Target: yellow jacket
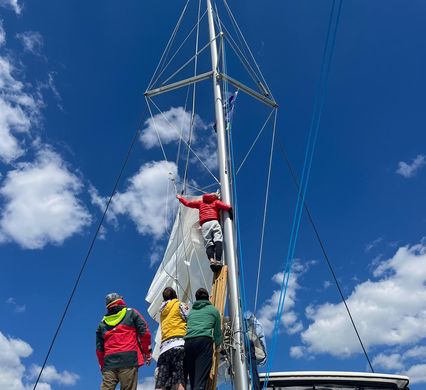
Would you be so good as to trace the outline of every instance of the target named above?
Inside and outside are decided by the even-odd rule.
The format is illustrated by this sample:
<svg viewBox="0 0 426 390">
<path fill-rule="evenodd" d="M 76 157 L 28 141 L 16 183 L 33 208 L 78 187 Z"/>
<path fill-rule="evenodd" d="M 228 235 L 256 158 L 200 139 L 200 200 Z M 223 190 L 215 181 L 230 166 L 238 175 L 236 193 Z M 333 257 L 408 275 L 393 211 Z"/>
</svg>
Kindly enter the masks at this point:
<svg viewBox="0 0 426 390">
<path fill-rule="evenodd" d="M 186 334 L 186 321 L 185 314 L 181 310 L 180 306 L 181 304 L 178 299 L 173 299 L 166 302 L 164 306 L 162 307 L 160 316 L 162 336 L 162 342 L 175 337 L 184 337 Z"/>
</svg>

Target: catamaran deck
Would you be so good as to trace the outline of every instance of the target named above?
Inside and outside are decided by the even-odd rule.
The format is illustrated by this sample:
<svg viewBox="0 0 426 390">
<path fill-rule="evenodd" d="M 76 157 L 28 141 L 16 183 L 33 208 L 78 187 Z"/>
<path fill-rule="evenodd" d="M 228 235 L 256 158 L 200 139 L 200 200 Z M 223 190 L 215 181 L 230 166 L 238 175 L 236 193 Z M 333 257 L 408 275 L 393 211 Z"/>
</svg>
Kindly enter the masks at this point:
<svg viewBox="0 0 426 390">
<path fill-rule="evenodd" d="M 380 390 L 408 390 L 409 378 L 405 376 L 372 373 L 352 372 L 314 371 L 301 371 L 299 372 L 278 372 L 270 373 L 268 381 L 267 389 L 284 390 Z M 260 378 L 262 386 L 266 375 L 260 373 Z"/>
</svg>

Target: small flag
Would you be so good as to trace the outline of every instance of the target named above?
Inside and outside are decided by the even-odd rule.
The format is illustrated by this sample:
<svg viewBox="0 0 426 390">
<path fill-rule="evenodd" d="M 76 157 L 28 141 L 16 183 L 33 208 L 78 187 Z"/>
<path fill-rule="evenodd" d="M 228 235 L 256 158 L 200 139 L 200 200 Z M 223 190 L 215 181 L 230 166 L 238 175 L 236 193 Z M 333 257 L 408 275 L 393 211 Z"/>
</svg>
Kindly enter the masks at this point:
<svg viewBox="0 0 426 390">
<path fill-rule="evenodd" d="M 226 130 L 230 130 L 230 123 L 231 125 L 234 110 L 235 102 L 236 99 L 238 94 L 238 90 L 234 92 L 236 93 L 231 94 L 224 104 L 225 120 L 225 126 Z"/>
</svg>

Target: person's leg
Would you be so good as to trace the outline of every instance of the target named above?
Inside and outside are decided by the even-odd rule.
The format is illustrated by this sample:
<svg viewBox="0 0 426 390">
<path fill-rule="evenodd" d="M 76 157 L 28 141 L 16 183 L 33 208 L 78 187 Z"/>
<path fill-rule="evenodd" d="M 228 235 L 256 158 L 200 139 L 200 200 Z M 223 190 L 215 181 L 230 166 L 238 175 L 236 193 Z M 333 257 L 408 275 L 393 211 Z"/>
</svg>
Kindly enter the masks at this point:
<svg viewBox="0 0 426 390">
<path fill-rule="evenodd" d="M 120 383 L 120 389 L 123 390 L 137 390 L 138 376 L 138 368 L 136 367 L 130 367 L 132 368 L 127 368 L 119 369 L 118 374 L 119 379 Z"/>
<path fill-rule="evenodd" d="M 107 370 L 102 372 L 103 378 L 101 386 L 101 390 L 115 390 L 117 385 L 119 381 L 117 370 Z"/>
<path fill-rule="evenodd" d="M 206 248 L 206 253 L 209 260 L 214 260 L 215 256 L 215 246 L 213 245 L 211 245 Z"/>
<path fill-rule="evenodd" d="M 184 366 L 185 353 L 184 348 L 180 347 L 172 349 L 171 360 L 170 362 L 171 368 L 170 370 L 171 380 L 170 384 L 172 389 L 183 390 L 185 389 L 186 379 L 185 371 Z"/>
<path fill-rule="evenodd" d="M 216 260 L 220 262 L 221 262 L 222 258 L 222 246 L 223 238 L 222 229 L 218 221 L 213 221 L 212 227 L 211 229 L 212 235 L 212 239 L 215 246 Z"/>
<path fill-rule="evenodd" d="M 196 368 L 196 362 L 198 358 L 197 344 L 193 341 L 197 339 L 187 339 L 184 346 L 185 356 L 184 360 L 185 370 L 185 377 L 189 375 L 190 390 L 194 389 L 194 383 Z"/>
<path fill-rule="evenodd" d="M 169 373 L 169 371 L 166 359 L 168 350 L 160 355 L 157 364 L 155 379 L 155 389 L 158 390 L 165 389 L 166 387 L 167 380 Z"/>
<path fill-rule="evenodd" d="M 195 371 L 194 384 L 191 390 L 205 390 L 208 381 L 212 363 L 213 350 L 212 339 L 209 337 L 196 337 L 197 343 L 198 355 L 195 364 Z"/>
<path fill-rule="evenodd" d="M 218 262 L 222 262 L 222 259 L 223 245 L 222 241 L 215 241 L 214 243 L 215 247 L 216 259 Z"/>
<path fill-rule="evenodd" d="M 214 260 L 214 245 L 212 233 L 212 229 L 213 223 L 215 221 L 207 221 L 201 226 L 201 230 L 204 241 L 207 256 L 209 260 Z"/>
</svg>

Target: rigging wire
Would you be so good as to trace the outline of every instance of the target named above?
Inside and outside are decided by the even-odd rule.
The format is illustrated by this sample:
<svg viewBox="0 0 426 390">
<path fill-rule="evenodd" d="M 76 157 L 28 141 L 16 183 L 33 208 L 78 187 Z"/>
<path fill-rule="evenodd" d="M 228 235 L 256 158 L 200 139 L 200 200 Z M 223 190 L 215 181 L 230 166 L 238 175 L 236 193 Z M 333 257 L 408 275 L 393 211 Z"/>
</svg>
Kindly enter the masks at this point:
<svg viewBox="0 0 426 390">
<path fill-rule="evenodd" d="M 115 181 L 113 188 L 102 215 L 98 223 L 97 228 L 90 242 L 89 247 L 71 292 L 51 342 L 41 368 L 34 385 L 33 390 L 36 390 L 38 383 L 46 366 L 47 362 L 56 340 L 63 323 L 76 291 L 79 285 L 80 281 L 89 259 L 96 240 L 112 200 L 116 192 L 129 159 L 142 128 L 143 120 L 146 113 L 146 109 L 140 121 L 140 123 L 133 137 L 126 153 L 118 175 Z"/>
<path fill-rule="evenodd" d="M 269 87 L 261 71 L 259 66 L 256 61 L 248 44 L 230 8 L 228 4 L 227 0 L 223 0 L 229 16 L 231 20 L 234 24 L 242 39 L 258 71 L 265 88 L 266 88 L 269 94 L 273 99 L 273 96 Z"/>
<path fill-rule="evenodd" d="M 193 56 L 188 60 L 177 70 L 162 83 L 162 85 L 166 84 L 169 81 L 177 74 L 181 71 L 192 62 L 192 60 L 198 56 L 202 53 L 208 48 L 210 47 L 211 43 L 219 37 L 219 35 L 216 35 L 215 37 L 204 46 Z"/>
<path fill-rule="evenodd" d="M 194 31 L 197 27 L 197 24 L 195 24 L 183 41 L 180 46 L 176 49 L 176 51 L 170 59 L 163 69 L 161 73 L 157 78 L 155 82 L 157 82 L 162 75 L 163 75 L 166 69 L 170 64 L 176 56 L 180 51 L 184 45 L 190 37 Z M 201 21 L 207 13 L 207 11 L 205 11 L 201 17 L 200 20 Z M 172 77 L 169 77 L 166 81 L 162 82 L 161 85 L 163 85 Z M 190 62 L 192 59 L 192 58 L 188 61 Z M 181 67 L 181 69 L 179 71 L 183 69 Z"/>
<path fill-rule="evenodd" d="M 191 118 L 188 140 L 188 145 L 186 163 L 184 172 L 182 193 L 185 193 L 187 177 L 188 173 L 189 163 L 189 156 L 190 150 L 189 148 L 191 144 L 192 140 L 192 135 L 194 126 L 195 116 L 196 88 L 197 84 L 195 82 L 193 85 L 192 103 Z M 197 27 L 195 47 L 195 54 L 198 53 L 199 39 L 200 14 L 201 12 L 201 0 L 199 0 L 198 7 L 198 14 Z M 198 56 L 195 55 L 194 64 L 194 78 L 197 74 Z"/>
<path fill-rule="evenodd" d="M 245 162 L 249 156 L 252 150 L 257 142 L 259 138 L 269 121 L 271 117 L 274 112 L 274 108 L 269 114 L 263 125 L 261 129 L 257 135 L 251 146 L 236 171 L 237 176 L 239 172 L 243 166 Z"/>
<path fill-rule="evenodd" d="M 263 219 L 261 233 L 260 249 L 259 254 L 258 267 L 256 285 L 255 293 L 254 310 L 254 314 L 256 315 L 259 288 L 260 276 L 261 269 L 263 257 L 263 250 L 265 230 L 266 221 L 268 205 L 270 184 L 274 146 L 275 142 L 276 126 L 277 121 L 278 109 L 274 109 L 275 111 L 275 115 L 272 136 L 271 142 L 271 146 L 269 160 L 269 164 L 267 180 L 264 208 Z"/>
<path fill-rule="evenodd" d="M 186 141 L 181 138 L 183 143 L 190 149 L 192 153 L 199 161 L 204 167 L 207 171 L 218 184 L 220 184 L 219 180 L 216 177 L 197 154 Z M 166 122 L 168 123 L 170 127 L 175 129 L 178 130 L 175 126 L 173 126 L 163 112 L 153 100 L 149 97 L 148 98 L 150 101 L 156 108 L 163 117 Z"/>
<path fill-rule="evenodd" d="M 159 77 L 161 77 L 162 72 L 154 82 L 153 83 L 154 78 L 156 75 L 157 71 L 160 71 L 160 66 L 162 66 L 165 64 L 162 64 L 163 60 L 165 61 L 174 41 L 176 35 L 187 9 L 190 0 L 187 0 L 187 1 L 179 18 L 177 23 L 167 44 L 166 45 L 165 49 L 163 52 L 159 62 L 148 85 L 148 89 L 149 91 L 156 82 L 157 82 Z M 164 70 L 163 68 L 162 73 Z"/>
<path fill-rule="evenodd" d="M 316 94 L 310 128 L 302 173 L 300 191 L 297 198 L 296 206 L 285 265 L 274 328 L 273 336 L 271 357 L 269 360 L 264 385 L 264 389 L 266 389 L 269 377 L 270 370 L 275 358 L 276 344 L 281 318 L 284 308 L 284 304 L 289 282 L 299 230 L 303 208 L 303 203 L 305 199 L 308 185 L 320 122 L 325 101 L 328 80 L 331 61 L 334 49 L 343 0 L 338 0 L 337 11 L 336 10 L 336 0 L 333 0 L 330 15 L 327 32 L 326 42 L 321 63 L 320 80 Z"/>
<path fill-rule="evenodd" d="M 339 282 L 334 270 L 327 252 L 323 241 L 320 236 L 317 228 L 315 223 L 314 223 L 312 215 L 307 203 L 306 200 L 303 203 L 309 221 L 313 229 L 318 242 L 329 269 L 331 273 L 337 288 L 340 296 L 348 314 L 355 332 L 362 348 L 364 354 L 372 372 L 374 373 L 373 367 L 365 347 L 359 333 L 353 318 L 348 306 Z M 300 194 L 300 186 L 298 178 L 296 173 L 290 161 L 284 145 L 280 139 L 278 134 L 277 136 L 277 141 L 279 150 L 288 168 L 293 181 L 298 191 L 299 196 Z"/>
</svg>

